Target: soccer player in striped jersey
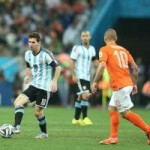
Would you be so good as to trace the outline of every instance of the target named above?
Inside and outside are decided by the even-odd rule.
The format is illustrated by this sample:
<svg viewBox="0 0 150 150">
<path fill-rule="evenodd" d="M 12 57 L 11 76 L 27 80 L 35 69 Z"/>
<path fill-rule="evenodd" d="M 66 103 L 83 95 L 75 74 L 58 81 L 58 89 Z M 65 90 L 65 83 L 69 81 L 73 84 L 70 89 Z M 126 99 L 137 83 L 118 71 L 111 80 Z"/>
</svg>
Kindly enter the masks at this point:
<svg viewBox="0 0 150 150">
<path fill-rule="evenodd" d="M 36 137 L 37 138 L 46 138 L 48 137 L 46 123 L 45 114 L 44 116 L 43 109 L 47 106 L 51 91 L 52 92 L 56 92 L 57 90 L 57 81 L 61 71 L 61 69 L 59 65 L 55 59 L 51 51 L 47 50 L 46 49 L 42 47 L 40 34 L 38 32 L 34 32 L 29 34 L 28 44 L 29 46 L 29 50 L 25 52 L 26 70 L 26 74 L 24 82 L 26 83 L 26 84 L 30 82 L 30 86 L 21 94 L 18 96 L 14 102 L 15 108 L 15 116 L 14 133 L 20 133 L 20 127 L 22 119 L 24 112 L 24 105 L 28 103 L 29 102 L 34 102 L 35 100 L 35 105 L 34 110 L 35 116 L 39 122 L 40 132 Z M 55 68 L 54 75 L 52 78 L 52 69 Z"/>
<path fill-rule="evenodd" d="M 90 41 L 91 37 L 89 31 L 83 31 L 81 34 L 81 40 L 82 44 L 80 45 L 75 45 L 72 50 L 71 55 L 72 63 L 73 79 L 77 81 L 78 85 L 78 97 L 75 103 L 75 113 L 73 121 L 72 119 L 72 124 L 79 125 L 92 125 L 92 123 L 90 119 L 89 119 L 87 115 L 88 109 L 88 101 L 90 94 L 90 78 L 91 71 L 90 73 L 91 65 L 92 60 L 95 66 L 99 65 L 98 64 L 98 60 L 96 58 L 96 52 L 94 47 L 90 45 Z M 83 119 L 83 120 L 80 119 L 80 115 L 82 111 Z"/>
</svg>

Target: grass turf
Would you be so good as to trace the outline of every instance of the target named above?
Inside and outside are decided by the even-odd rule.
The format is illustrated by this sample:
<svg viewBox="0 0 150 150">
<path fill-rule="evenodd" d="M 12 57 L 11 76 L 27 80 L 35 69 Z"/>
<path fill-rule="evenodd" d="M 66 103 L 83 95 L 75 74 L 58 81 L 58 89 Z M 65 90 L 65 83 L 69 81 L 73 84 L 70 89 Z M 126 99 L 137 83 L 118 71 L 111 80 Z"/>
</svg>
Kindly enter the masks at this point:
<svg viewBox="0 0 150 150">
<path fill-rule="evenodd" d="M 119 143 L 115 145 L 99 145 L 98 142 L 108 137 L 109 135 L 109 116 L 107 110 L 103 110 L 95 108 L 89 108 L 89 117 L 93 122 L 93 126 L 75 126 L 70 123 L 72 119 L 74 114 L 74 108 L 68 108 L 48 107 L 45 111 L 47 122 L 49 138 L 45 139 L 34 139 L 35 135 L 39 132 L 38 124 L 33 114 L 33 108 L 30 107 L 25 109 L 25 114 L 22 123 L 21 134 L 12 136 L 14 138 L 6 139 L 0 137 L 0 150 L 40 150 L 44 149 L 51 150 L 106 150 L 127 150 L 125 149 L 132 150 L 149 150 L 150 146 L 147 143 L 147 139 L 144 133 L 138 129 L 138 128 L 131 124 L 126 120 L 120 119 L 119 134 Z M 6 107 L 4 108 L 0 108 L 0 125 L 7 123 L 13 124 L 14 112 L 14 108 L 10 107 L 11 108 Z M 137 112 L 146 122 L 150 124 L 150 116 L 149 118 L 150 111 L 142 109 L 135 109 L 134 112 Z"/>
</svg>

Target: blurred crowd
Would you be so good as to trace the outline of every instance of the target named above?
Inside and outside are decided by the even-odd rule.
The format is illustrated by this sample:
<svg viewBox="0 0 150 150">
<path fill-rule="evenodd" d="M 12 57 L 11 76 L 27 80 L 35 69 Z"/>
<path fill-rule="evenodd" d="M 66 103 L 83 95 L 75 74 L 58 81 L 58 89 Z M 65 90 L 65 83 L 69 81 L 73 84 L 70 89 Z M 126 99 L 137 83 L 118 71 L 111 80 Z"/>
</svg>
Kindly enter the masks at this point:
<svg viewBox="0 0 150 150">
<path fill-rule="evenodd" d="M 65 106 L 71 103 L 75 97 L 76 84 L 72 82 L 71 77 L 70 63 L 70 59 L 69 54 L 73 46 L 79 40 L 81 30 L 85 27 L 90 18 L 94 17 L 95 13 L 96 0 L 31 0 L 18 0 L 20 1 L 12 0 L 0 0 L 0 52 L 0 56 L 24 57 L 25 50 L 29 49 L 28 48 L 28 33 L 33 31 L 37 31 L 41 33 L 42 39 L 42 43 L 43 47 L 51 50 L 56 57 L 63 69 L 58 85 L 59 87 L 59 91 L 55 97 L 55 103 L 61 103 L 61 105 Z M 21 90 L 20 86 L 24 79 L 20 79 L 20 75 L 18 72 L 15 77 L 14 86 L 14 98 L 18 95 Z"/>
<path fill-rule="evenodd" d="M 138 66 L 138 80 L 137 84 L 138 88 L 138 92 L 134 97 L 135 101 L 133 102 L 137 105 L 145 106 L 148 109 L 150 109 L 150 64 L 147 68 L 143 63 L 142 57 L 137 57 L 135 60 L 135 61 Z"/>
<path fill-rule="evenodd" d="M 96 4 L 96 0 L 31 0 L 18 0 L 20 1 L 12 0 L 0 0 L 0 40 L 1 46 L 0 48 L 2 51 L 0 55 L 12 55 L 10 54 L 16 55 L 20 54 L 20 55 L 24 54 L 24 48 L 27 44 L 27 36 L 29 32 L 35 31 L 39 31 L 43 37 L 43 46 L 52 50 L 55 55 L 59 54 L 62 52 L 66 52 L 68 53 L 78 37 L 80 32 L 90 18 L 94 13 L 94 8 Z"/>
<path fill-rule="evenodd" d="M 0 0 L 0 56 L 11 56 L 15 57 L 17 56 L 24 57 L 25 50 L 27 49 L 28 37 L 28 33 L 33 31 L 37 31 L 41 33 L 43 47 L 49 49 L 53 52 L 63 69 L 61 76 L 59 80 L 59 91 L 55 97 L 55 103 L 59 103 L 64 106 L 71 105 L 76 96 L 75 94 L 76 84 L 72 80 L 71 76 L 70 63 L 70 59 L 69 54 L 73 46 L 79 40 L 81 30 L 86 27 L 87 22 L 92 18 L 96 16 L 96 11 L 95 9 L 97 0 L 17 0 Z M 139 94 L 136 95 L 136 99 L 135 103 L 138 105 L 145 105 L 149 103 L 150 96 L 144 93 L 150 90 L 149 89 L 143 90 L 143 85 L 147 82 L 144 75 L 147 70 L 144 66 L 140 57 L 135 60 L 139 67 L 139 78 L 138 82 Z M 23 80 L 20 76 L 20 73 L 17 73 L 15 77 L 14 86 L 14 98 L 18 95 L 22 88 L 22 84 Z M 100 96 L 96 95 L 95 99 L 98 99 L 95 102 L 91 101 L 91 104 L 95 105 L 100 103 Z M 2 70 L 0 70 L 0 80 L 5 80 Z M 142 98 L 146 99 L 148 101 L 143 104 Z M 150 75 L 150 66 L 149 68 L 149 77 Z M 102 88 L 100 86 L 100 91 Z"/>
</svg>

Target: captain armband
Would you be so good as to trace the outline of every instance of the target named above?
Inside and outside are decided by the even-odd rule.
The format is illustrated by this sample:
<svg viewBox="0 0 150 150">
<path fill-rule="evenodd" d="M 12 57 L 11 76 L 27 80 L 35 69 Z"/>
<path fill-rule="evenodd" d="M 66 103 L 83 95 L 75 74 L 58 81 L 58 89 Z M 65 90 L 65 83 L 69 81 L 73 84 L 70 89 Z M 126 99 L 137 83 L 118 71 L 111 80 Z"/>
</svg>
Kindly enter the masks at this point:
<svg viewBox="0 0 150 150">
<path fill-rule="evenodd" d="M 60 65 L 55 61 L 53 60 L 49 65 L 54 68 Z"/>
</svg>

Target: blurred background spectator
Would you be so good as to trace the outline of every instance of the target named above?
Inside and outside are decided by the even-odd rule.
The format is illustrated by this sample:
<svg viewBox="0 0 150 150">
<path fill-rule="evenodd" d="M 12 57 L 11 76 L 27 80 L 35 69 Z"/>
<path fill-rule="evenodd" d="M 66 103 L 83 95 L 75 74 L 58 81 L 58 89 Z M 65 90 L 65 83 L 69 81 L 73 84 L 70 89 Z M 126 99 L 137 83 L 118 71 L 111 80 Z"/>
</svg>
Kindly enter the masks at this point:
<svg viewBox="0 0 150 150">
<path fill-rule="evenodd" d="M 145 66 L 144 65 L 141 57 L 137 57 L 135 60 L 135 61 L 138 66 L 138 83 L 137 81 L 138 93 L 132 97 L 134 97 L 134 102 L 137 106 L 138 105 L 142 104 L 142 95 L 141 97 L 142 92 L 142 88 L 144 83 L 145 77 Z"/>
<path fill-rule="evenodd" d="M 16 55 L 19 54 L 23 55 L 24 51 L 22 50 L 27 43 L 27 37 L 28 33 L 34 31 L 38 31 L 42 33 L 43 39 L 43 45 L 50 49 L 54 51 L 54 53 L 59 54 L 60 51 L 64 51 L 69 52 L 71 47 L 78 35 L 81 30 L 86 23 L 89 17 L 94 6 L 93 2 L 97 2 L 93 0 L 75 0 L 77 1 L 71 0 L 38 0 L 40 1 L 35 0 L 31 1 L 29 0 L 21 0 L 17 1 L 11 0 L 0 1 L 0 43 L 9 48 L 9 53 Z"/>
<path fill-rule="evenodd" d="M 146 109 L 150 109 L 150 75 L 148 81 L 145 82 L 142 88 L 142 94 L 144 95 L 144 99 L 146 103 Z"/>
<path fill-rule="evenodd" d="M 99 48 L 104 44 L 103 37 L 104 32 L 107 28 L 114 27 L 118 33 L 119 39 L 118 43 L 130 49 L 139 67 L 139 78 L 138 83 L 139 93 L 134 98 L 134 103 L 141 106 L 146 105 L 145 97 L 142 92 L 143 84 L 147 81 L 150 74 L 150 65 L 148 53 L 149 52 L 148 48 L 150 47 L 149 41 L 150 27 L 150 0 L 139 0 L 138 2 L 135 0 L 130 1 L 112 0 L 42 0 L 18 0 L 20 1 L 12 0 L 0 0 L 0 68 L 3 73 L 3 77 L 13 85 L 13 99 L 17 96 L 22 89 L 22 83 L 24 75 L 24 71 L 25 66 L 24 59 L 24 54 L 28 47 L 28 32 L 37 31 L 41 33 L 43 47 L 51 50 L 58 60 L 63 69 L 59 82 L 59 90 L 55 99 L 52 103 L 64 106 L 71 106 L 76 96 L 75 94 L 76 84 L 72 81 L 70 69 L 69 56 L 73 45 L 78 44 L 80 40 L 79 37 L 81 30 L 90 30 L 92 37 L 91 44 L 95 46 L 98 55 Z M 103 93 L 100 87 L 100 92 L 91 98 L 91 105 L 95 106 L 101 104 Z M 92 68 L 90 73 L 93 73 Z"/>
<path fill-rule="evenodd" d="M 24 70 L 25 65 L 24 64 L 24 54 L 28 47 L 28 33 L 34 31 L 38 31 L 42 34 L 43 39 L 42 43 L 44 47 L 51 50 L 57 58 L 63 68 L 62 74 L 59 80 L 59 89 L 58 94 L 60 101 L 61 105 L 66 106 L 70 103 L 68 100 L 70 96 L 70 89 L 71 77 L 71 73 L 69 69 L 70 62 L 65 61 L 61 58 L 69 58 L 69 53 L 76 40 L 76 39 L 85 25 L 93 10 L 96 0 L 75 0 L 77 1 L 71 0 L 38 0 L 40 1 L 34 0 L 33 1 L 27 0 L 21 0 L 17 1 L 13 0 L 1 0 L 0 3 L 0 55 L 4 57 L 5 56 L 21 57 L 22 61 L 21 64 L 22 64 L 20 69 Z M 21 73 L 17 72 L 14 76 L 14 98 L 19 94 L 22 89 L 22 84 L 24 73 L 22 70 Z"/>
<path fill-rule="evenodd" d="M 5 77 L 3 71 L 4 70 L 0 70 L 0 81 L 5 81 Z"/>
</svg>

